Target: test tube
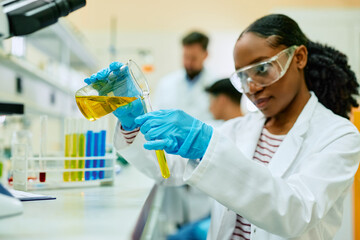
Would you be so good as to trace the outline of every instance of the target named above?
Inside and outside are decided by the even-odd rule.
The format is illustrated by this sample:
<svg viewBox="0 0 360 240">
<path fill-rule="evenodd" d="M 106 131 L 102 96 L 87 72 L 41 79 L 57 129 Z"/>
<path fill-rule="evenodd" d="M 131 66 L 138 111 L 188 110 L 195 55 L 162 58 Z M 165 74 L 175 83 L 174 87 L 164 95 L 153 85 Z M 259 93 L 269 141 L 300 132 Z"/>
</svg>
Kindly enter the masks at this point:
<svg viewBox="0 0 360 240">
<path fill-rule="evenodd" d="M 95 122 L 94 139 L 94 152 L 93 156 L 94 156 L 98 157 L 100 153 L 100 139 L 99 122 Z M 98 179 L 98 171 L 93 170 L 91 174 L 91 180 L 95 180 Z M 99 160 L 97 159 L 93 159 L 93 163 L 92 168 L 94 169 L 98 167 Z"/>
<path fill-rule="evenodd" d="M 164 150 L 155 150 L 155 151 L 159 165 L 162 177 L 166 179 L 170 177 L 170 173 L 166 159 L 164 152 Z M 145 112 L 150 112 L 152 111 L 152 107 L 150 102 L 149 93 L 147 92 L 143 92 L 142 100 L 143 100 Z"/>
<path fill-rule="evenodd" d="M 99 143 L 100 141 L 99 152 L 99 156 L 105 156 L 106 148 L 106 130 L 101 130 L 100 133 L 100 138 Z M 104 168 L 105 166 L 105 159 L 100 159 L 99 162 L 99 166 L 100 168 Z M 99 173 L 99 179 L 104 179 L 105 172 L 103 171 L 105 170 L 100 170 Z"/>
<path fill-rule="evenodd" d="M 70 125 L 72 130 L 70 134 L 71 136 L 71 157 L 77 157 L 78 147 L 78 136 L 77 131 L 78 131 L 77 127 L 77 123 L 76 119 L 72 118 L 71 121 Z M 75 159 L 71 159 L 70 162 L 70 168 L 72 169 L 76 169 L 77 167 L 77 160 Z M 71 181 L 77 181 L 77 172 L 73 171 L 71 172 L 70 173 L 70 177 Z"/>
<path fill-rule="evenodd" d="M 2 178 L 4 169 L 4 148 L 3 139 L 0 139 L 0 183 L 2 182 Z"/>
<path fill-rule="evenodd" d="M 91 124 L 87 123 L 86 140 L 86 149 L 85 153 L 86 157 L 90 157 L 94 155 L 94 133 L 92 129 L 91 130 L 90 125 Z M 88 168 L 92 168 L 92 160 L 90 159 L 86 159 L 85 162 L 85 169 Z M 85 181 L 87 181 L 91 179 L 91 172 L 89 171 L 85 171 Z"/>
<path fill-rule="evenodd" d="M 65 145 L 64 143 L 65 147 L 64 154 L 65 158 L 67 158 L 71 156 L 71 143 L 70 124 L 70 119 L 66 117 L 64 125 Z M 70 181 L 70 172 L 64 172 L 63 175 L 63 180 L 66 182 Z M 64 164 L 64 168 L 66 169 L 70 169 L 70 160 L 66 159 L 65 159 Z"/>
<path fill-rule="evenodd" d="M 80 119 L 78 119 L 79 123 L 78 126 L 79 130 L 78 135 L 78 157 L 85 157 L 85 135 L 84 124 L 84 120 Z M 79 159 L 78 162 L 78 168 L 81 169 L 85 167 L 85 160 L 83 159 Z M 84 181 L 84 171 L 79 171 L 78 174 L 78 181 Z"/>
<path fill-rule="evenodd" d="M 46 153 L 47 133 L 47 122 L 48 118 L 46 115 L 42 115 L 41 117 L 40 115 L 40 127 L 41 125 L 40 134 L 40 144 L 39 163 L 40 170 L 39 175 L 39 181 L 41 182 L 45 182 L 46 180 L 46 160 L 44 160 L 45 155 L 46 157 Z"/>
</svg>

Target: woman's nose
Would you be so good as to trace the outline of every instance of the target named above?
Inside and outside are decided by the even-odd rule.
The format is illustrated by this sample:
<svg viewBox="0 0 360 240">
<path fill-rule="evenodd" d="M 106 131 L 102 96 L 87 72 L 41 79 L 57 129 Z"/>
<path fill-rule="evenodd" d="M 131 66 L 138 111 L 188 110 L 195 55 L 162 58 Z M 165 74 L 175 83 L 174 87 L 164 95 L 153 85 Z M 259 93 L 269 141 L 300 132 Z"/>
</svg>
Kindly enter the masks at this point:
<svg viewBox="0 0 360 240">
<path fill-rule="evenodd" d="M 262 90 L 264 87 L 261 86 L 253 82 L 250 82 L 248 83 L 249 87 L 248 85 L 249 90 L 249 94 L 254 94 Z"/>
</svg>

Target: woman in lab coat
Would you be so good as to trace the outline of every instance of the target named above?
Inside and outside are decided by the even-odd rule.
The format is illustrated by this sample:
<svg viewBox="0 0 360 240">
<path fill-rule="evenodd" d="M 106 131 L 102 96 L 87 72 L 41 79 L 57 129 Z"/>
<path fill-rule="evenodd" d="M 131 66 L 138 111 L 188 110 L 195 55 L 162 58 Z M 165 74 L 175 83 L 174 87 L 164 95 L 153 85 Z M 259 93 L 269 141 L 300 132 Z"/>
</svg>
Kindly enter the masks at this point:
<svg viewBox="0 0 360 240">
<path fill-rule="evenodd" d="M 180 184 L 187 183 L 201 190 L 216 200 L 212 213 L 208 239 L 269 239 L 273 240 L 286 239 L 332 239 L 341 224 L 343 208 L 343 201 L 351 186 L 358 166 L 360 154 L 360 139 L 358 131 L 347 119 L 351 107 L 358 106 L 353 95 L 358 95 L 355 75 L 348 67 L 346 56 L 335 50 L 310 41 L 306 37 L 295 22 L 286 16 L 277 14 L 272 14 L 259 19 L 250 25 L 240 36 L 235 45 L 234 56 L 236 71 L 231 78 L 235 87 L 245 93 L 261 112 L 253 113 L 226 122 L 221 129 L 215 129 L 179 110 L 162 110 L 141 115 L 133 121 L 143 134 L 138 133 L 138 128 L 124 130 L 122 121 L 130 121 L 127 117 L 120 116 L 114 143 L 121 155 L 144 173 L 163 184 Z M 162 149 L 166 151 L 171 174 L 170 179 L 162 179 L 155 155 L 153 149 Z"/>
</svg>

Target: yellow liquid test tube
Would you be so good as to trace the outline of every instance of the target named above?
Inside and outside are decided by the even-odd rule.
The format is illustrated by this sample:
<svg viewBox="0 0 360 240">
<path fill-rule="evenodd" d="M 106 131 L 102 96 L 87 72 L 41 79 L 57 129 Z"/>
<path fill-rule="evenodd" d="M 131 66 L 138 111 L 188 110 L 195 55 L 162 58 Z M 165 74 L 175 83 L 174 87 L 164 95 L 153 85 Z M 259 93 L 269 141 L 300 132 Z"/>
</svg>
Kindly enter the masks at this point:
<svg viewBox="0 0 360 240">
<path fill-rule="evenodd" d="M 155 150 L 158 161 L 160 169 L 162 176 L 162 177 L 166 179 L 170 177 L 170 172 L 167 163 L 166 158 L 164 152 L 164 150 Z"/>
<path fill-rule="evenodd" d="M 70 157 L 71 153 L 70 155 L 71 137 L 71 135 L 70 134 L 66 134 L 65 137 L 65 157 Z M 70 172 L 64 172 L 63 175 L 63 179 L 66 183 L 67 182 L 70 180 Z M 64 168 L 66 169 L 70 169 L 70 160 L 65 159 Z"/>
<path fill-rule="evenodd" d="M 64 129 L 65 131 L 65 143 L 64 156 L 66 157 L 70 157 L 71 155 L 71 136 L 69 133 L 69 119 L 65 119 Z M 65 172 L 67 171 L 63 172 L 63 181 L 66 182 L 70 181 L 70 172 Z M 65 159 L 64 164 L 64 168 L 66 169 L 70 169 L 70 160 Z"/>
<path fill-rule="evenodd" d="M 162 177 L 166 179 L 170 177 L 170 173 L 165 155 L 164 150 L 155 150 L 155 151 L 159 165 Z M 152 108 L 149 97 L 149 93 L 147 92 L 143 92 L 143 97 L 142 95 L 141 99 L 144 105 L 144 109 L 145 113 L 150 111 L 151 113 L 152 109 Z"/>
</svg>

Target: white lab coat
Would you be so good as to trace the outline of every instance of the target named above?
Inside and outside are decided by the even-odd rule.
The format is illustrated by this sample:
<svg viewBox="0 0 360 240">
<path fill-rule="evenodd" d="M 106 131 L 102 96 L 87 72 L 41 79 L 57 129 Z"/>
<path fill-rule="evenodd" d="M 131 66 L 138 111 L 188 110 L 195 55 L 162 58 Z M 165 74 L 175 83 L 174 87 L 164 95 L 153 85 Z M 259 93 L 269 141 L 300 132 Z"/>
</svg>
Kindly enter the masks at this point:
<svg viewBox="0 0 360 240">
<path fill-rule="evenodd" d="M 201 161 L 186 160 L 174 155 L 167 155 L 170 169 L 172 176 L 167 180 L 162 179 L 153 152 L 144 150 L 142 146 L 144 142 L 143 134 L 139 134 L 131 145 L 125 146 L 121 135 L 117 134 L 115 138 L 115 145 L 121 154 L 141 171 L 159 182 L 166 184 L 180 184 L 184 182 L 198 188 L 218 201 L 212 212 L 208 239 L 229 239 L 235 226 L 236 212 L 252 223 L 251 232 L 251 240 L 278 240 L 282 239 L 321 240 L 328 240 L 333 238 L 341 223 L 343 208 L 343 200 L 352 184 L 354 175 L 358 167 L 360 155 L 360 138 L 357 129 L 347 120 L 334 114 L 317 101 L 317 97 L 313 94 L 292 128 L 289 132 L 276 152 L 268 166 L 262 165 L 252 159 L 259 137 L 265 121 L 265 117 L 259 113 L 250 113 L 242 117 L 231 120 L 225 123 L 221 130 L 215 130 L 205 154 Z"/>
<path fill-rule="evenodd" d="M 213 76 L 205 67 L 200 74 L 198 79 L 193 83 L 187 82 L 185 70 L 178 70 L 168 75 L 161 79 L 153 95 L 151 96 L 154 109 L 169 109 L 174 108 L 183 110 L 189 114 L 202 121 L 207 122 L 213 118 L 209 110 L 209 103 L 210 105 L 209 94 L 205 90 L 205 88 L 213 84 L 215 80 Z"/>
</svg>

